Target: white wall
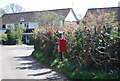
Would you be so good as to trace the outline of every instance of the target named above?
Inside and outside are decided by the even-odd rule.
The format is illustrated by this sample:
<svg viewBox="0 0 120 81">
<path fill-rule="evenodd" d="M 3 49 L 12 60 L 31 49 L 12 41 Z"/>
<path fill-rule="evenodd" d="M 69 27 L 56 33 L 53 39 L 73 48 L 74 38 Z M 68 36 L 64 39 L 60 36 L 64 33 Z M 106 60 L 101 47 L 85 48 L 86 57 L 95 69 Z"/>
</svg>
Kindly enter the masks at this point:
<svg viewBox="0 0 120 81">
<path fill-rule="evenodd" d="M 14 24 L 6 24 L 6 28 L 7 30 L 8 26 L 14 27 Z"/>
<path fill-rule="evenodd" d="M 29 24 L 29 29 L 33 29 L 39 26 L 38 25 L 38 24 L 34 22 L 35 23 L 32 22 L 30 23 Z"/>
<path fill-rule="evenodd" d="M 78 21 L 77 20 L 72 10 L 71 9 L 69 13 L 65 19 L 65 21 L 70 21 L 70 22 L 74 21 Z"/>
<path fill-rule="evenodd" d="M 38 25 L 38 24 L 34 22 L 29 22 L 28 25 L 29 25 L 28 29 L 33 29 L 39 26 Z M 10 26 L 14 27 L 14 24 L 6 24 L 6 28 L 7 30 L 8 26 Z M 21 24 L 23 28 L 28 28 L 26 27 L 25 27 L 25 23 L 23 23 Z M 26 23 L 27 23 L 27 22 L 26 21 Z M 19 24 L 20 26 L 20 23 Z"/>
</svg>

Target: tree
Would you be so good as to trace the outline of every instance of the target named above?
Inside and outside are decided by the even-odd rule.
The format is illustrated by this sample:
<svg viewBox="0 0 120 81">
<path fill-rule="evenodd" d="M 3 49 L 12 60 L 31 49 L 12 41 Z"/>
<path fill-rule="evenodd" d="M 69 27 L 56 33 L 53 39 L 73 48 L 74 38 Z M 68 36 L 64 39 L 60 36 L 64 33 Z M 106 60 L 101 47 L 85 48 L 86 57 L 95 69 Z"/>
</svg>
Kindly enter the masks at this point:
<svg viewBox="0 0 120 81">
<path fill-rule="evenodd" d="M 44 12 L 38 13 L 36 15 L 36 20 L 39 24 L 39 26 L 59 26 L 60 25 L 60 21 L 64 18 L 56 13 L 48 11 Z"/>
<path fill-rule="evenodd" d="M 87 26 L 99 26 L 97 27 L 101 26 L 105 26 L 107 24 L 111 24 L 109 23 L 113 24 L 114 21 L 116 16 L 115 13 L 116 12 L 108 13 L 110 12 L 106 12 L 103 10 L 98 10 L 100 9 L 96 10 L 96 12 L 94 13 L 90 13 L 92 12 L 87 13 L 86 17 L 82 20 L 86 23 Z"/>
<path fill-rule="evenodd" d="M 87 13 L 86 17 L 83 19 L 82 26 L 80 27 L 84 26 L 83 30 L 82 28 L 77 31 L 76 36 L 78 36 L 78 44 L 75 46 L 79 46 L 77 47 L 75 47 L 77 51 L 77 48 L 79 47 L 80 48 L 82 47 L 82 50 L 85 50 L 80 53 L 83 54 L 83 58 L 82 56 L 79 57 L 83 59 L 83 65 L 88 68 L 94 64 L 95 62 L 95 67 L 104 68 L 106 70 L 107 70 L 114 67 L 116 70 L 117 69 L 119 64 L 116 64 L 119 62 L 120 54 L 119 56 L 120 50 L 119 52 L 120 47 L 119 44 L 120 42 L 118 34 L 118 25 L 115 21 L 116 16 L 114 11 L 113 13 L 103 11 L 104 10 L 98 10 L 94 13 Z M 82 41 L 80 40 L 84 39 L 84 41 Z M 82 34 L 83 36 L 80 35 Z M 82 46 L 80 46 L 81 45 L 82 43 Z M 81 60 L 80 61 L 82 64 Z M 117 66 L 115 67 L 113 66 Z M 79 37 L 80 36 L 82 37 Z M 79 43 L 80 41 L 80 44 Z"/>
<path fill-rule="evenodd" d="M 22 35 L 25 30 L 23 29 L 21 25 L 17 25 L 17 26 L 13 28 L 12 26 L 9 26 L 9 29 L 7 31 L 7 39 L 9 39 L 5 42 L 8 44 L 21 44 L 22 42 Z"/>
<path fill-rule="evenodd" d="M 9 3 L 11 4 L 6 5 L 4 9 L 6 12 L 7 13 L 17 13 L 25 11 L 25 9 L 19 5 L 14 3 Z"/>
<path fill-rule="evenodd" d="M 6 13 L 4 9 L 0 8 L 0 17 L 4 14 Z"/>
</svg>

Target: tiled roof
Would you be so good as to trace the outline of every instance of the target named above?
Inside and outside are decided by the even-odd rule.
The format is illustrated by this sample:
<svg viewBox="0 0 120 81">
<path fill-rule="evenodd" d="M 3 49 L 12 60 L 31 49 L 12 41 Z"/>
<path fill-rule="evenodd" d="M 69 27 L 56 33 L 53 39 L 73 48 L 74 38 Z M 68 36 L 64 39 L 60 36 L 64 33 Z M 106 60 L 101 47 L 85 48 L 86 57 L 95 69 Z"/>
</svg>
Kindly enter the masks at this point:
<svg viewBox="0 0 120 81">
<path fill-rule="evenodd" d="M 20 21 L 23 22 L 35 22 L 36 18 L 35 14 L 37 13 L 46 12 L 48 11 L 57 13 L 58 15 L 62 15 L 65 19 L 66 17 L 67 16 L 69 12 L 72 8 L 64 8 L 66 9 L 61 9 L 49 10 L 39 11 L 25 12 L 18 13 L 8 14 L 4 14 L 2 17 L 2 22 L 3 24 L 12 23 L 20 23 Z"/>
<path fill-rule="evenodd" d="M 86 14 L 84 18 L 88 16 L 87 14 L 89 13 L 96 14 L 97 10 L 102 10 L 106 12 L 113 13 L 111 12 L 115 12 L 116 17 L 117 16 L 115 20 L 118 21 L 120 21 L 120 7 L 109 7 L 107 8 L 94 8 L 88 9 Z"/>
</svg>

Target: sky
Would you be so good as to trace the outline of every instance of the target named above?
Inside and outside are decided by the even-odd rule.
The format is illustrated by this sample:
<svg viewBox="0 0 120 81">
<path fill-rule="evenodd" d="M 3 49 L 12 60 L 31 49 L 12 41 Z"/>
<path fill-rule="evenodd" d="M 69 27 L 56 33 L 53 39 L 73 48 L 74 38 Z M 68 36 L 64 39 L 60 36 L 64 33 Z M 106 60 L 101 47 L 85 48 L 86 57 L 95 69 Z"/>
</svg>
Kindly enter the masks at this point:
<svg viewBox="0 0 120 81">
<path fill-rule="evenodd" d="M 96 8 L 111 7 L 117 7 L 118 5 L 118 3 L 120 0 L 0 0 L 0 8 L 4 8 L 7 4 L 12 3 L 16 3 L 23 7 L 23 9 L 24 7 L 26 11 L 36 11 L 47 10 L 54 9 L 69 8 L 73 8 L 74 11 L 77 16 L 80 15 L 84 15 L 86 12 L 88 8 Z"/>
</svg>

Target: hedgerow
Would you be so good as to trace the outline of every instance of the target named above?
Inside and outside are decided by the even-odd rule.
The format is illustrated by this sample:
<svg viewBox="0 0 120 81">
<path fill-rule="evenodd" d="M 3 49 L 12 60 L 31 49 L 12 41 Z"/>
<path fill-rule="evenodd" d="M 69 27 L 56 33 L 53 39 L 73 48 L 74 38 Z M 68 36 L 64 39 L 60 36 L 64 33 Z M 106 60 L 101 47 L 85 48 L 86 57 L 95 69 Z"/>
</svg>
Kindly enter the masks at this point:
<svg viewBox="0 0 120 81">
<path fill-rule="evenodd" d="M 79 28 L 71 27 L 44 27 L 40 29 L 36 29 L 34 32 L 34 46 L 35 50 L 32 54 L 32 56 L 40 62 L 47 64 L 57 69 L 71 79 L 120 79 L 120 74 L 119 76 L 120 70 L 120 66 L 119 68 L 120 62 L 120 37 L 120 33 L 118 32 L 118 28 L 119 26 L 115 23 L 113 23 L 113 17 L 111 17 L 111 15 L 103 11 L 102 10 L 102 14 L 99 14 L 99 21 L 94 14 L 90 14 L 91 17 L 82 21 Z M 61 30 L 65 32 L 64 35 L 64 37 L 67 41 L 67 52 L 63 53 L 64 58 L 63 58 L 62 62 L 59 58 L 59 54 L 57 50 L 57 46 L 58 44 L 57 40 L 59 39 L 59 35 L 58 31 Z M 110 19 L 106 20 L 106 17 Z M 94 20 L 93 22 L 91 21 Z"/>
</svg>

